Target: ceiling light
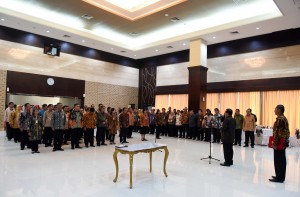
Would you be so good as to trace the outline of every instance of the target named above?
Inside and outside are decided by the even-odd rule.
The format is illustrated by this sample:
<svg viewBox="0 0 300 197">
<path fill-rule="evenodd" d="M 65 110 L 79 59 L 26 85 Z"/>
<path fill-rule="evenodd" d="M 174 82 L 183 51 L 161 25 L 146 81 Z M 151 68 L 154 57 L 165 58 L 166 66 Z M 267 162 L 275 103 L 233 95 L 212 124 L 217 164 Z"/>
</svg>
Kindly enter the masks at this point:
<svg viewBox="0 0 300 197">
<path fill-rule="evenodd" d="M 160 50 L 156 49 L 155 51 L 158 52 Z"/>
<path fill-rule="evenodd" d="M 213 39 L 216 39 L 216 37 L 213 37 Z"/>
<path fill-rule="evenodd" d="M 47 30 L 46 32 L 49 33 L 51 31 Z"/>
<path fill-rule="evenodd" d="M 136 57 L 138 55 L 133 55 Z"/>
<path fill-rule="evenodd" d="M 256 29 L 259 30 L 261 28 L 257 27 Z"/>
<path fill-rule="evenodd" d="M 63 37 L 68 38 L 72 37 L 69 35 L 63 35 Z"/>
<path fill-rule="evenodd" d="M 114 48 L 111 48 L 111 50 L 114 50 Z"/>
<path fill-rule="evenodd" d="M 85 40 L 82 40 L 82 42 L 85 42 Z"/>
<path fill-rule="evenodd" d="M 187 44 L 185 43 L 181 44 L 184 46 Z"/>
<path fill-rule="evenodd" d="M 2 17 L 1 21 L 5 21 L 4 17 L 3 19 Z"/>
<path fill-rule="evenodd" d="M 166 17 L 170 15 L 169 14 L 165 14 Z"/>
</svg>

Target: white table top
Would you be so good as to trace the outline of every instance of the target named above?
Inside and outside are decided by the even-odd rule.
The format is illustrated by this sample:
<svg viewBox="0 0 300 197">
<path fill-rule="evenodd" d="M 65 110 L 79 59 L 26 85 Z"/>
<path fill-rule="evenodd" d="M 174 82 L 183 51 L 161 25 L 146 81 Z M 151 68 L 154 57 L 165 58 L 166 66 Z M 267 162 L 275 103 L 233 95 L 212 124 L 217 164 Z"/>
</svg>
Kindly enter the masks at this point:
<svg viewBox="0 0 300 197">
<path fill-rule="evenodd" d="M 166 147 L 168 145 L 164 144 L 162 144 L 150 142 L 149 143 L 145 143 L 129 145 L 129 146 L 121 148 L 116 146 L 116 149 L 122 150 L 130 152 L 145 150 L 149 149 L 158 148 Z"/>
</svg>

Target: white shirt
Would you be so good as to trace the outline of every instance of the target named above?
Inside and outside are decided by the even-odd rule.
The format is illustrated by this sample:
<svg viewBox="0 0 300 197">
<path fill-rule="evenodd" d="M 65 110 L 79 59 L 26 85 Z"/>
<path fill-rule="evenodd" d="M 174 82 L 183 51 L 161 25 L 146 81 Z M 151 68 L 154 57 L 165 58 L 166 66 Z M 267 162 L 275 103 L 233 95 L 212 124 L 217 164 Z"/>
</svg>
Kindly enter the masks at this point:
<svg viewBox="0 0 300 197">
<path fill-rule="evenodd" d="M 4 121 L 7 122 L 9 122 L 10 116 L 11 113 L 16 111 L 15 110 L 14 107 L 12 111 L 9 106 L 5 111 L 4 117 Z"/>
</svg>

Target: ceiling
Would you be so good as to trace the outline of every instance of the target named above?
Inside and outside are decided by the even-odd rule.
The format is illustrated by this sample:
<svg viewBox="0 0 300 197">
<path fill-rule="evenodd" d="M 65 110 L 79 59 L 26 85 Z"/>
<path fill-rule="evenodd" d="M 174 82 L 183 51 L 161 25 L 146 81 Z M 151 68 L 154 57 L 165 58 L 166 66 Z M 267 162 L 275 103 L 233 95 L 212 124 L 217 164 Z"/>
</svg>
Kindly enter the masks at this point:
<svg viewBox="0 0 300 197">
<path fill-rule="evenodd" d="M 6 0 L 0 0 L 0 25 L 6 26 L 65 41 L 136 59 L 138 59 L 188 49 L 190 40 L 196 39 L 200 38 L 206 40 L 209 45 L 226 41 L 274 32 L 281 30 L 300 27 L 300 0 L 294 0 L 189 0 L 144 17 L 133 21 L 112 13 L 80 0 Z M 82 17 L 81 16 L 86 14 L 94 17 L 89 20 Z M 238 31 L 240 34 L 230 35 L 231 31 Z M 175 17 L 179 19 L 176 23 L 170 20 Z M 68 39 L 63 35 L 69 35 Z"/>
</svg>

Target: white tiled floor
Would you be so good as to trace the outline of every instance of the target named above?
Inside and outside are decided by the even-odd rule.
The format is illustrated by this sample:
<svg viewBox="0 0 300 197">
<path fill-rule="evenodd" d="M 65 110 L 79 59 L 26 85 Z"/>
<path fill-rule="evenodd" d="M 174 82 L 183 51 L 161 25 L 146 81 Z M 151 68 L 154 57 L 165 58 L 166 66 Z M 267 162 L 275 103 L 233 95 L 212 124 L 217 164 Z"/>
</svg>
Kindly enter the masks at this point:
<svg viewBox="0 0 300 197">
<path fill-rule="evenodd" d="M 40 147 L 41 154 L 31 154 L 30 150 L 21 151 L 18 144 L 6 141 L 4 132 L 0 132 L 0 197 L 13 196 L 31 197 L 88 196 L 104 196 L 111 197 L 116 196 L 169 197 L 222 196 L 261 196 L 300 197 L 300 148 L 287 149 L 288 166 L 286 182 L 282 184 L 272 183 L 267 180 L 274 174 L 273 161 L 273 151 L 266 147 L 256 146 L 255 149 L 235 147 L 234 166 L 229 168 L 220 166 L 218 161 L 211 164 L 206 161 L 200 161 L 200 158 L 208 156 L 209 147 L 208 143 L 164 137 L 158 142 L 168 144 L 170 153 L 167 165 L 168 178 L 165 178 L 162 169 L 164 152 L 154 152 L 153 157 L 153 173 L 149 174 L 149 157 L 145 154 L 139 154 L 134 156 L 133 189 L 129 190 L 129 160 L 127 155 L 118 155 L 120 170 L 118 182 L 113 184 L 113 179 L 115 175 L 115 168 L 112 156 L 114 150 L 114 146 L 78 149 L 74 151 L 68 146 L 64 146 L 65 152 L 52 152 L 50 148 Z M 213 144 L 213 157 L 223 160 L 222 146 L 218 144 Z M 130 144 L 140 143 L 138 134 L 134 134 L 134 138 L 129 140 Z M 153 140 L 153 135 L 148 135 L 148 140 Z"/>
</svg>

